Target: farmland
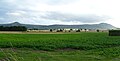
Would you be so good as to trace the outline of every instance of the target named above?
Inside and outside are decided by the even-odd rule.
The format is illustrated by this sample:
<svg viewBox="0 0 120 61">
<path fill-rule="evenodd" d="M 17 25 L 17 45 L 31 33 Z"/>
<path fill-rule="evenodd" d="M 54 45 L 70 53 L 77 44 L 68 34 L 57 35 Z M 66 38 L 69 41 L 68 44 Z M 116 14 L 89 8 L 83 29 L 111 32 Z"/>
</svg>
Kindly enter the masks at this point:
<svg viewBox="0 0 120 61">
<path fill-rule="evenodd" d="M 25 34 L 27 33 L 21 34 L 23 33 L 18 34 L 12 33 L 14 34 L 2 34 L 1 32 L 0 37 L 0 49 L 1 47 L 0 56 L 0 60 L 4 59 L 7 60 L 6 57 L 11 60 L 14 61 L 89 61 L 112 61 L 114 60 L 119 61 L 120 59 L 120 36 L 108 36 L 108 33 L 102 32 L 82 32 L 80 33 L 58 33 L 54 34 L 49 33 L 45 34 Z M 13 58 L 8 58 L 11 57 Z"/>
</svg>

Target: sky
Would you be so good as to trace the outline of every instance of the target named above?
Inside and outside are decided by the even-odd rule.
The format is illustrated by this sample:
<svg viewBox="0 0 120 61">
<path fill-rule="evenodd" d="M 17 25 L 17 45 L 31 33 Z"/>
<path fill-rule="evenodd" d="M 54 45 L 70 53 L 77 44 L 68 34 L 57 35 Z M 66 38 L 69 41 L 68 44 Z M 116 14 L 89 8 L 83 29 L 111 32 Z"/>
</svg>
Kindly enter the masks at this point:
<svg viewBox="0 0 120 61">
<path fill-rule="evenodd" d="M 91 24 L 106 23 L 114 25 L 112 26 L 120 27 L 120 6 L 120 0 L 0 0 L 0 23 L 3 24 L 7 23 L 18 22 L 26 24 L 35 24 L 44 25 L 61 24 L 71 25 L 86 24 Z"/>
</svg>

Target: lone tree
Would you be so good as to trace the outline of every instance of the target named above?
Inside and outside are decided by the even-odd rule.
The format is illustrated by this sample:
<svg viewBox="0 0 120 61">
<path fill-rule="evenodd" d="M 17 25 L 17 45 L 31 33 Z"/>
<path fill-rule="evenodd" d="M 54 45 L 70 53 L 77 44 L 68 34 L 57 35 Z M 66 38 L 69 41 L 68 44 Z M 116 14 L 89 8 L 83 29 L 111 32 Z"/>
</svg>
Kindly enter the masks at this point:
<svg viewBox="0 0 120 61">
<path fill-rule="evenodd" d="M 100 32 L 100 30 L 98 29 L 95 31 Z"/>
<path fill-rule="evenodd" d="M 73 29 L 70 29 L 70 31 L 73 31 Z"/>
<path fill-rule="evenodd" d="M 84 29 L 86 33 L 87 30 L 88 29 Z"/>
<path fill-rule="evenodd" d="M 50 33 L 51 32 L 54 30 L 50 29 Z"/>
</svg>

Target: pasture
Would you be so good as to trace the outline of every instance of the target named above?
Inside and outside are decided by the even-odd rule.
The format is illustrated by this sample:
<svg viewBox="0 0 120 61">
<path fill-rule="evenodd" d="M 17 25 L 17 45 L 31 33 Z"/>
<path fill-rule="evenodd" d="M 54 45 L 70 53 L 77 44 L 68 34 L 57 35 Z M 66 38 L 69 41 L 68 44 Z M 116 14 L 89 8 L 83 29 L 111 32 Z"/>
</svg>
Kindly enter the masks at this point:
<svg viewBox="0 0 120 61">
<path fill-rule="evenodd" d="M 119 61 L 120 59 L 120 36 L 108 36 L 108 33 L 102 32 L 82 32 L 78 33 L 58 33 L 54 34 L 56 33 L 36 34 L 20 33 L 14 34 L 16 33 L 10 34 L 8 33 L 0 34 L 0 49 L 1 47 L 0 56 L 0 60 L 4 60 L 9 61 L 7 60 L 14 61 L 114 61 Z"/>
</svg>

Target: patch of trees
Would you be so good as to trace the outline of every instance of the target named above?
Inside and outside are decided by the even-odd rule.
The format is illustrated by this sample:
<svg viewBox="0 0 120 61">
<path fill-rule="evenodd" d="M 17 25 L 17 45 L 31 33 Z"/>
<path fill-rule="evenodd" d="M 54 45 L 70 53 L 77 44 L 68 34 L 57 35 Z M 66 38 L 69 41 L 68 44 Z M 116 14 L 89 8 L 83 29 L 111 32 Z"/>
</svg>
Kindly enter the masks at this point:
<svg viewBox="0 0 120 61">
<path fill-rule="evenodd" d="M 28 29 L 31 30 L 40 30 L 36 28 L 31 28 L 33 29 Z"/>
<path fill-rule="evenodd" d="M 58 32 L 63 32 L 64 29 L 60 29 L 58 30 L 56 31 Z"/>
<path fill-rule="evenodd" d="M 27 28 L 24 26 L 12 26 L 8 27 L 0 26 L 0 31 L 27 31 Z"/>
<path fill-rule="evenodd" d="M 109 30 L 109 36 L 120 36 L 120 30 Z"/>
<path fill-rule="evenodd" d="M 81 32 L 79 28 L 78 30 L 75 31 L 77 32 Z"/>
</svg>

